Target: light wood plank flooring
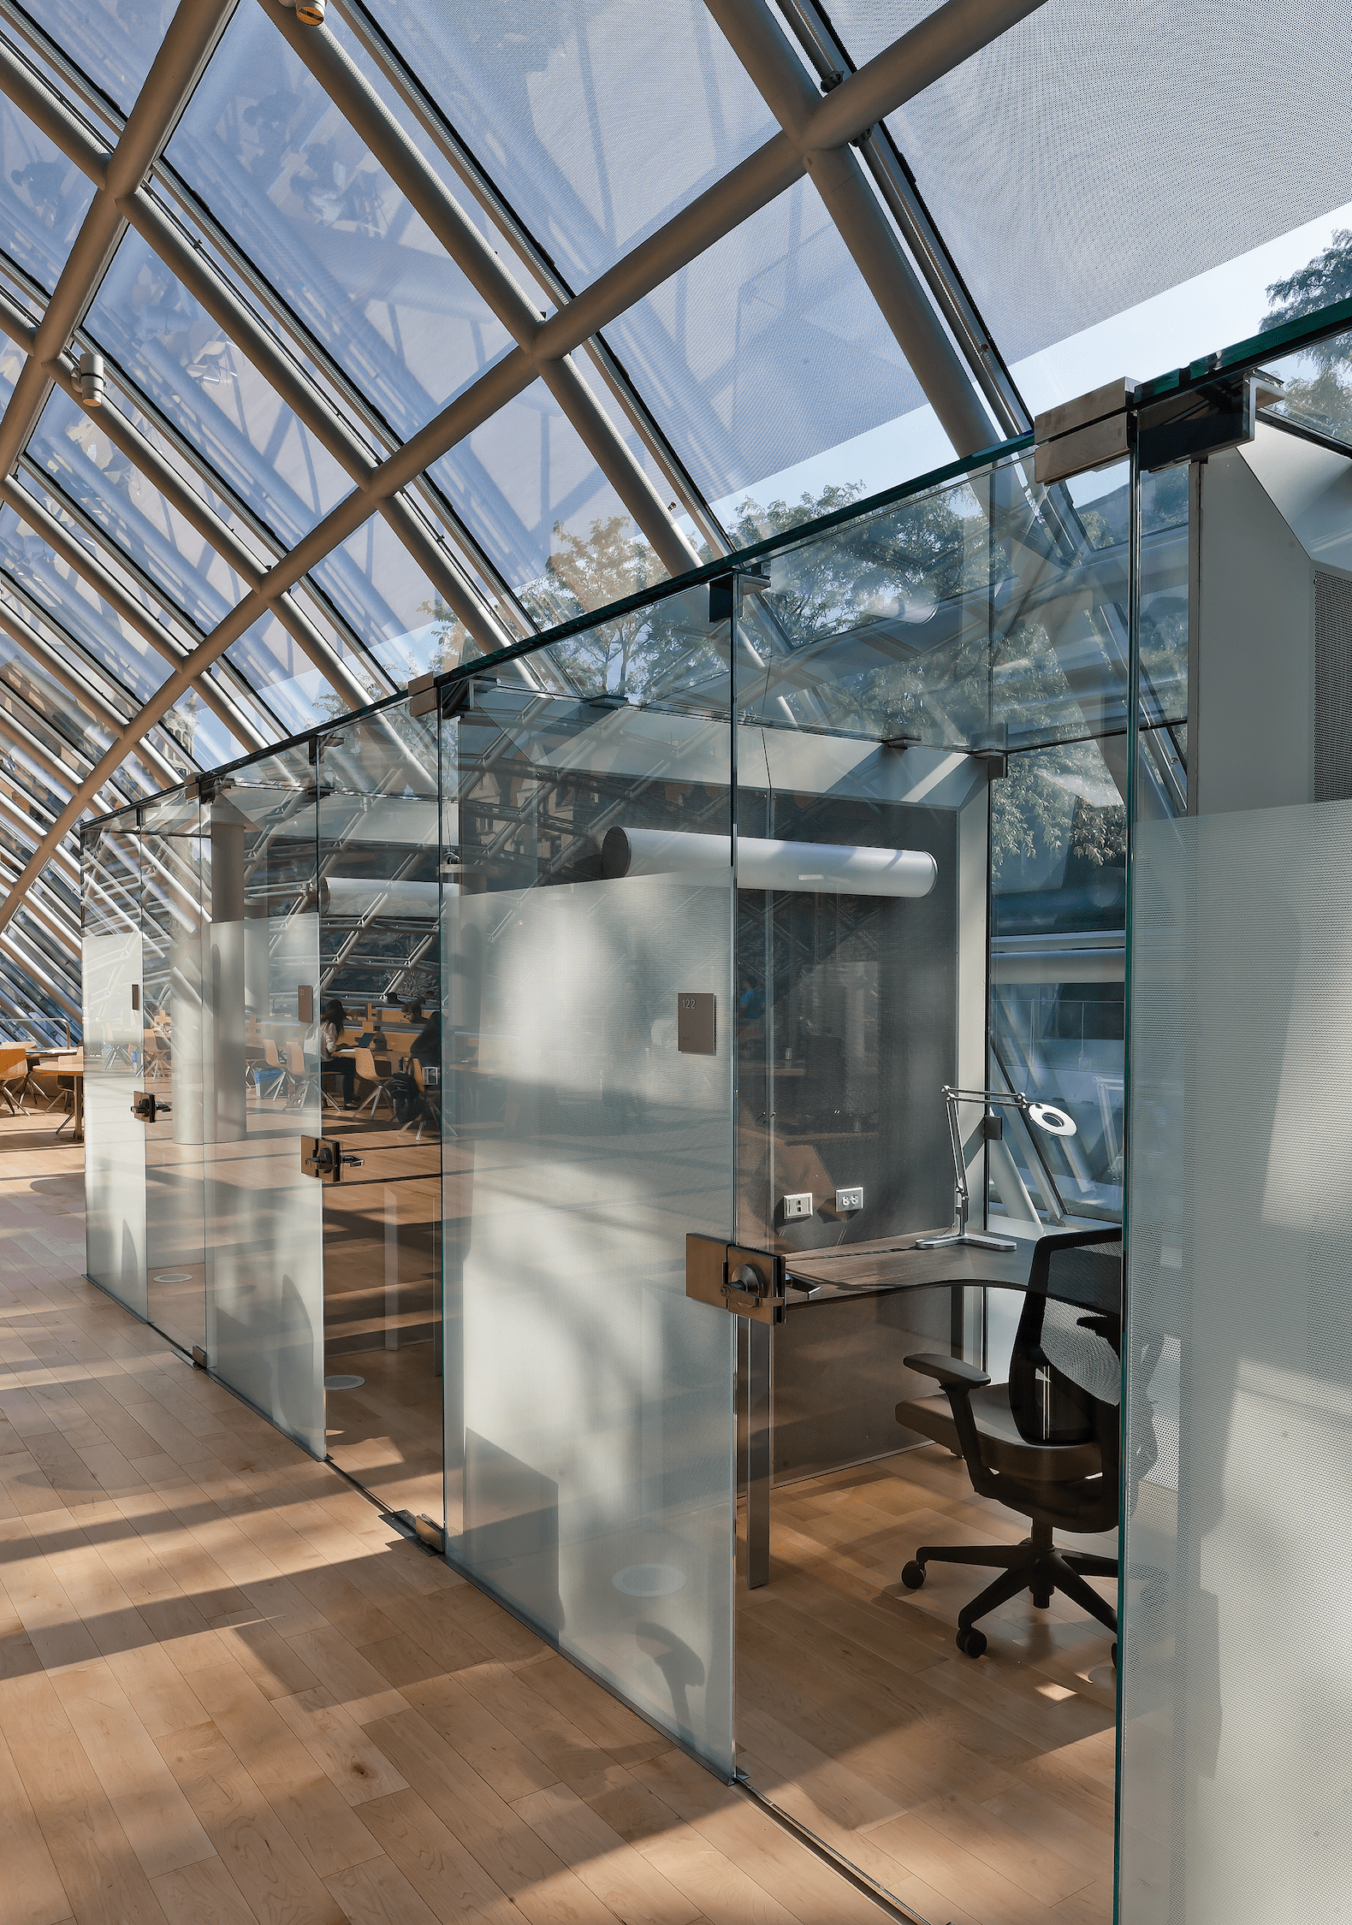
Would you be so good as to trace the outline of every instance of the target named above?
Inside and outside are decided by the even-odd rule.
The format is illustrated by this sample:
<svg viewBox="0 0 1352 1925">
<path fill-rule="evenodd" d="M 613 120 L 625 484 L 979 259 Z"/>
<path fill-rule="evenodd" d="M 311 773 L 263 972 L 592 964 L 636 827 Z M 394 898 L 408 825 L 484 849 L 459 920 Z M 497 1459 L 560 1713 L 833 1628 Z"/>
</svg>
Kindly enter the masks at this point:
<svg viewBox="0 0 1352 1925">
<path fill-rule="evenodd" d="M 48 1118 L 0 1124 L 0 1925 L 275 1925 L 586 1924 L 867 1925 L 884 1914 L 740 1793 L 721 1785 L 437 1560 L 383 1528 L 376 1510 L 84 1280 L 80 1152 L 53 1145 Z"/>
<path fill-rule="evenodd" d="M 928 1447 L 777 1489 L 772 1502 L 771 1583 L 738 1593 L 738 1759 L 753 1784 L 848 1861 L 926 1919 L 976 1925 L 1112 1925 L 1115 1687 L 1108 1632 L 1059 1595 L 1041 1612 L 1025 1594 L 983 1620 L 990 1650 L 976 1662 L 958 1653 L 953 1642 L 957 1613 L 996 1573 L 931 1563 L 924 1588 L 909 1593 L 899 1577 L 919 1544 L 1016 1541 L 1027 1533 L 1022 1519 L 972 1492 L 964 1466 L 939 1446 Z M 1112 1556 L 1115 1536 L 1074 1541 Z"/>
</svg>

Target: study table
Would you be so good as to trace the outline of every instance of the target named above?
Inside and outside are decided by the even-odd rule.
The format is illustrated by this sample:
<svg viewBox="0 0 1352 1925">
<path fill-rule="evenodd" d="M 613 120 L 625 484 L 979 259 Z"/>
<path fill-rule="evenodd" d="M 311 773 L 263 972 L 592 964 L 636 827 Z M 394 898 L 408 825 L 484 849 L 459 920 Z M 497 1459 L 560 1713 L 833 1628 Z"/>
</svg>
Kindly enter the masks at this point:
<svg viewBox="0 0 1352 1925">
<path fill-rule="evenodd" d="M 944 1231 L 923 1231 L 787 1255 L 784 1321 L 776 1327 L 748 1321 L 745 1326 L 747 1581 L 753 1589 L 768 1580 L 771 1490 L 776 1471 L 784 1482 L 890 1454 L 902 1446 L 894 1406 L 906 1396 L 904 1352 L 961 1348 L 960 1300 L 954 1294 L 968 1287 L 1026 1291 L 1037 1239 L 1001 1230 L 1015 1248 L 1006 1252 L 964 1244 L 921 1250 L 918 1240 Z M 1049 1294 L 1094 1311 L 1120 1310 L 1120 1273 L 1093 1264 L 1070 1266 L 1070 1276 L 1049 1280 Z M 1120 1226 L 1081 1224 L 1045 1233 L 1059 1245 L 1121 1242 Z M 948 1292 L 941 1315 L 918 1293 Z"/>
</svg>

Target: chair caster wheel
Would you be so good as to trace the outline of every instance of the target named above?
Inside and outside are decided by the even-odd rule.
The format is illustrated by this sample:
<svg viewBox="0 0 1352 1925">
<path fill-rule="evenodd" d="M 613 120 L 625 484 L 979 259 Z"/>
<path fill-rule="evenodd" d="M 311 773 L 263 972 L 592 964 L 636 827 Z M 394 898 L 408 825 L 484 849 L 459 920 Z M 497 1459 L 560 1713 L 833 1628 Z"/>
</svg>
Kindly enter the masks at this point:
<svg viewBox="0 0 1352 1925">
<path fill-rule="evenodd" d="M 909 1589 L 914 1590 L 924 1585 L 926 1574 L 925 1567 L 916 1560 L 911 1560 L 904 1567 L 901 1575 L 903 1584 Z"/>
<path fill-rule="evenodd" d="M 987 1637 L 974 1627 L 965 1630 L 959 1627 L 956 1638 L 957 1648 L 965 1655 L 974 1659 L 984 1654 L 987 1648 Z"/>
</svg>

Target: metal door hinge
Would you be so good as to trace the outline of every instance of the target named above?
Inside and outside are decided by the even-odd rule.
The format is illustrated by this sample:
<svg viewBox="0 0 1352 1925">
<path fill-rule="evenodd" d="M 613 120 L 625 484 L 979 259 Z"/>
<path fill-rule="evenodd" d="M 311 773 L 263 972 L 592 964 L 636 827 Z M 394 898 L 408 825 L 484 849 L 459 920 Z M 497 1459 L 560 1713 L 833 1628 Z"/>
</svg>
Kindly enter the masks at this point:
<svg viewBox="0 0 1352 1925">
<path fill-rule="evenodd" d="M 688 1234 L 686 1240 L 686 1295 L 692 1299 L 705 1302 L 760 1323 L 774 1325 L 783 1321 L 785 1310 L 785 1261 L 783 1256 L 730 1243 L 704 1235 Z"/>
</svg>

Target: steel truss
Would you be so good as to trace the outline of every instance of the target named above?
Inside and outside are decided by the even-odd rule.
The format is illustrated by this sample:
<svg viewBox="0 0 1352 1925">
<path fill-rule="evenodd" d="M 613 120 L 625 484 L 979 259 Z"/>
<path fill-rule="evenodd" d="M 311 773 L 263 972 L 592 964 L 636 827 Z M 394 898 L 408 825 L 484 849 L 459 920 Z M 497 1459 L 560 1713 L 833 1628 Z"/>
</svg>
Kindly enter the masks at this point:
<svg viewBox="0 0 1352 1925">
<path fill-rule="evenodd" d="M 603 328 L 801 178 L 811 178 L 959 455 L 977 453 L 1023 423 L 1022 404 L 880 124 L 887 115 L 1045 3 L 1041 0 L 950 0 L 856 72 L 823 68 L 838 45 L 810 0 L 782 0 L 828 91 L 821 94 L 765 0 L 705 0 L 780 125 L 781 131 L 578 294 L 570 294 L 356 2 L 339 4 L 370 57 L 451 157 L 458 175 L 557 306 L 543 317 L 330 33 L 302 26 L 278 0 L 258 1 L 516 343 L 416 433 L 375 460 L 354 428 L 265 328 L 171 214 L 155 184 L 159 158 L 238 0 L 181 0 L 136 102 L 122 127 L 27 20 L 25 37 L 80 95 L 88 121 L 57 95 L 40 71 L 0 42 L 0 88 L 94 184 L 97 191 L 38 324 L 0 293 L 0 328 L 27 356 L 0 425 L 0 495 L 173 666 L 161 688 L 128 719 L 98 713 L 115 740 L 73 790 L 0 907 L 0 932 L 73 825 L 128 753 L 153 763 L 141 743 L 191 685 L 247 749 L 265 745 L 205 670 L 269 610 L 351 708 L 371 699 L 290 592 L 373 515 L 379 513 L 480 648 L 491 651 L 517 639 L 471 579 L 474 572 L 500 590 L 491 559 L 470 551 L 468 571 L 448 553 L 404 495 L 414 488 L 441 514 L 425 471 L 535 381 L 542 379 L 665 568 L 676 574 L 699 559 L 575 359 L 585 354 L 707 542 L 726 553 L 727 539 L 604 343 Z M 55 384 L 74 392 L 80 326 L 127 226 L 134 228 L 348 474 L 355 487 L 293 548 L 264 566 L 118 409 L 102 409 L 99 427 L 247 586 L 241 601 L 185 654 L 67 530 L 11 480 Z M 223 501 L 232 493 L 198 457 L 188 458 Z M 0 608 L 0 619 L 21 648 L 29 643 Z M 450 534 L 463 545 L 465 532 L 452 508 Z M 877 193 L 851 149 L 863 150 Z"/>
</svg>

